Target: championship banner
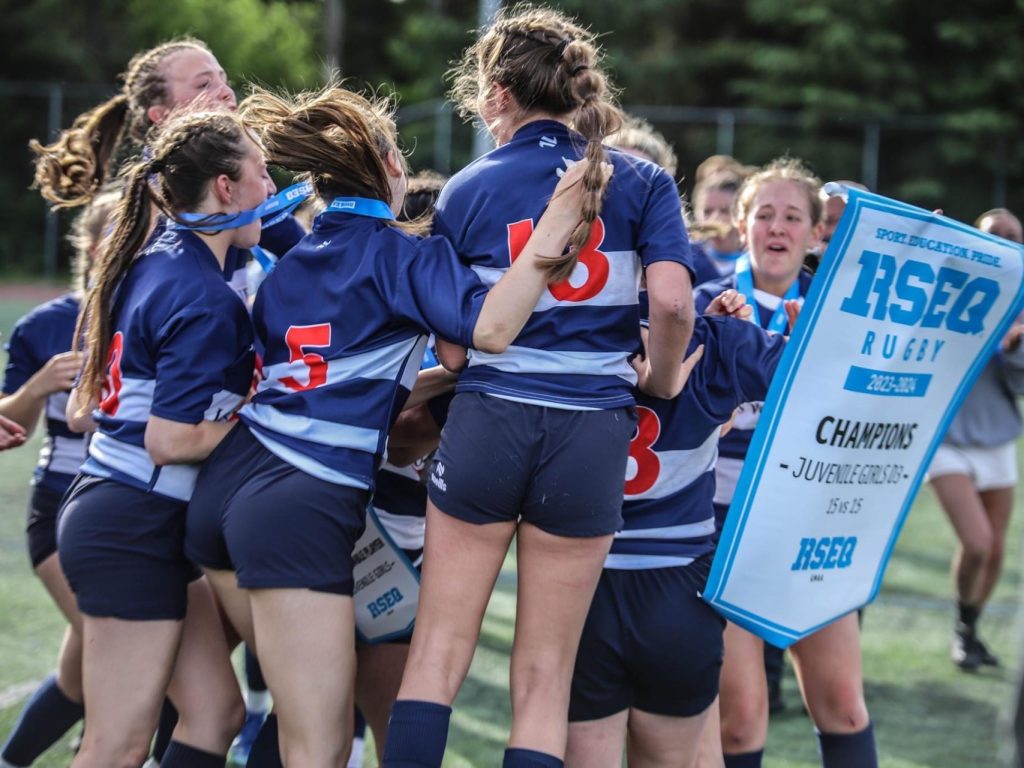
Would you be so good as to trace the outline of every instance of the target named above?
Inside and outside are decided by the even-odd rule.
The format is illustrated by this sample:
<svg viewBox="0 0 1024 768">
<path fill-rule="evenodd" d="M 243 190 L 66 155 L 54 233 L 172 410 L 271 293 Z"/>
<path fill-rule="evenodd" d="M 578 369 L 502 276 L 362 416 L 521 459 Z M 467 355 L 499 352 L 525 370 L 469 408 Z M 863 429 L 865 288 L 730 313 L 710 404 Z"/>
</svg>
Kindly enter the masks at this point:
<svg viewBox="0 0 1024 768">
<path fill-rule="evenodd" d="M 357 637 L 362 642 L 371 644 L 385 642 L 407 635 L 414 625 L 419 593 L 419 574 L 403 551 L 397 546 L 381 523 L 374 509 L 371 505 L 367 510 L 365 530 L 353 548 L 354 580 L 353 602 Z"/>
<path fill-rule="evenodd" d="M 1024 303 L 1022 247 L 947 218 L 870 193 L 829 185 L 829 193 L 848 193 L 848 205 L 816 275 L 769 392 L 720 539 L 704 598 L 728 619 L 783 648 L 875 598 L 899 532 L 932 457 L 954 415 Z"/>
</svg>

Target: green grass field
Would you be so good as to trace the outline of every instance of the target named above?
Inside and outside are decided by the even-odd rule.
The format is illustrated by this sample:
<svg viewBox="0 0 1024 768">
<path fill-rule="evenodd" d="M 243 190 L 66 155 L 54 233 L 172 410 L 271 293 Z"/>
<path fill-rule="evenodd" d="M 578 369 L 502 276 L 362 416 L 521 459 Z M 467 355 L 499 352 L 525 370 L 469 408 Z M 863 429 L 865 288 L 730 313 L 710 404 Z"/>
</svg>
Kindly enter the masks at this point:
<svg viewBox="0 0 1024 768">
<path fill-rule="evenodd" d="M 984 637 L 1005 663 L 1005 668 L 967 676 L 954 668 L 947 657 L 952 615 L 948 563 L 954 545 L 951 529 L 929 490 L 923 489 L 908 519 L 887 574 L 881 596 L 866 612 L 863 627 L 864 667 L 868 705 L 875 722 L 882 766 L 897 768 L 954 768 L 999 765 L 999 748 L 1020 661 L 1017 620 L 1021 525 L 1019 511 L 1013 520 L 1005 576 L 982 623 Z M 30 446 L 0 454 L 0 742 L 5 738 L 34 682 L 43 678 L 53 667 L 63 628 L 58 612 L 30 571 L 24 544 L 23 528 L 28 478 L 37 455 L 38 437 Z M 514 624 L 514 563 L 510 560 L 492 600 L 472 670 L 455 707 L 446 766 L 456 768 L 499 765 L 510 716 L 507 692 L 507 661 Z M 790 671 L 785 681 L 786 711 L 771 721 L 765 763 L 768 768 L 810 768 L 819 765 L 813 728 L 799 706 L 795 680 Z M 30 308 L 29 302 L 0 300 L 0 328 L 6 337 L 15 319 Z M 56 746 L 36 764 L 45 767 L 66 765 L 70 757 L 65 744 Z"/>
</svg>

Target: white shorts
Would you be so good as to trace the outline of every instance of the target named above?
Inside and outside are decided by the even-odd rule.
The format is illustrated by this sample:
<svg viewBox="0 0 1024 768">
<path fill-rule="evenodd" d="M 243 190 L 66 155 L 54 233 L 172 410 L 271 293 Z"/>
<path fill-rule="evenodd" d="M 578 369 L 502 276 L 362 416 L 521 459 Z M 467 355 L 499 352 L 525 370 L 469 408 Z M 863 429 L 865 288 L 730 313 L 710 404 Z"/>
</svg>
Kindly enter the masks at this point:
<svg viewBox="0 0 1024 768">
<path fill-rule="evenodd" d="M 978 491 L 984 491 L 1015 486 L 1018 478 L 1016 447 L 1016 442 L 1009 442 L 1003 445 L 992 447 L 974 447 L 956 446 L 944 443 L 940 445 L 934 456 L 928 472 L 929 479 L 942 475 L 959 474 L 971 477 Z"/>
</svg>

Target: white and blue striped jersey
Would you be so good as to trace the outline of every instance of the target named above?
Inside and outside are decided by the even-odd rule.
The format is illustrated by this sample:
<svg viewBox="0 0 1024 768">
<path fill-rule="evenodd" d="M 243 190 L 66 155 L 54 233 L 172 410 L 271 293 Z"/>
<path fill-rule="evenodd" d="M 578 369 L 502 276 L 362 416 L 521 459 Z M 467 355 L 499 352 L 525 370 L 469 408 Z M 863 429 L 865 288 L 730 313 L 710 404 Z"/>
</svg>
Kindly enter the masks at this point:
<svg viewBox="0 0 1024 768">
<path fill-rule="evenodd" d="M 624 529 L 616 534 L 604 567 L 615 569 L 643 569 L 684 566 L 713 549 L 717 538 L 713 501 L 720 426 L 729 419 L 739 403 L 763 399 L 784 348 L 783 336 L 771 336 L 751 323 L 731 318 L 712 318 L 697 316 L 688 354 L 704 343 L 704 353 L 680 395 L 671 400 L 652 398 L 637 392 L 638 428 L 630 446 L 623 509 Z"/>
<path fill-rule="evenodd" d="M 669 175 L 654 164 L 608 149 L 615 170 L 599 217 L 571 277 L 547 290 L 520 334 L 502 355 L 471 350 L 468 366 L 460 376 L 457 391 L 475 391 L 523 402 L 570 409 L 604 409 L 632 405 L 636 375 L 626 359 L 640 346 L 638 296 L 642 267 L 664 259 L 691 267 L 690 249 L 681 215 L 678 191 Z M 437 203 L 434 230 L 450 239 L 459 255 L 489 287 L 498 281 L 527 242 L 558 181 L 558 173 L 581 158 L 585 142 L 560 123 L 542 119 L 520 128 L 511 141 L 475 161 L 445 184 Z"/>
<path fill-rule="evenodd" d="M 182 423 L 197 424 L 204 420 L 221 421 L 231 418 L 248 393 L 253 379 L 254 358 L 252 328 L 245 305 L 224 280 L 223 270 L 210 250 L 195 233 L 164 229 L 140 254 L 116 291 L 112 312 L 112 335 L 102 400 L 94 414 L 98 426 L 82 471 L 185 502 L 191 497 L 199 464 L 155 466 L 144 446 L 145 429 L 150 415 Z"/>
<path fill-rule="evenodd" d="M 378 218 L 341 212 L 325 212 L 315 219 L 313 231 L 293 248 L 261 285 L 252 311 L 258 340 L 263 349 L 263 379 L 253 400 L 239 414 L 266 449 L 301 470 L 322 480 L 352 487 L 371 488 L 387 434 L 413 386 L 430 333 L 469 346 L 487 289 L 458 259 L 447 240 L 439 237 L 413 238 Z"/>
<path fill-rule="evenodd" d="M 719 441 L 719 457 L 717 465 L 716 504 L 727 505 L 731 502 L 739 475 L 763 407 L 762 398 L 740 404 L 732 429 Z M 695 312 L 702 313 L 714 298 L 724 290 L 738 288 L 735 274 L 727 277 L 700 285 L 695 291 Z M 782 302 L 781 298 L 756 289 L 754 295 L 755 313 L 753 317 L 762 328 L 767 328 Z M 812 275 L 801 270 L 797 279 L 799 301 L 803 301 L 810 287 Z"/>
<path fill-rule="evenodd" d="M 8 354 L 1 394 L 10 395 L 17 391 L 54 356 L 71 350 L 79 307 L 79 298 L 73 294 L 67 294 L 35 308 L 17 322 L 5 347 Z M 68 392 L 58 392 L 48 396 L 45 406 L 46 433 L 32 482 L 62 494 L 66 491 L 85 458 L 86 452 L 85 436 L 69 430 L 65 416 Z"/>
</svg>

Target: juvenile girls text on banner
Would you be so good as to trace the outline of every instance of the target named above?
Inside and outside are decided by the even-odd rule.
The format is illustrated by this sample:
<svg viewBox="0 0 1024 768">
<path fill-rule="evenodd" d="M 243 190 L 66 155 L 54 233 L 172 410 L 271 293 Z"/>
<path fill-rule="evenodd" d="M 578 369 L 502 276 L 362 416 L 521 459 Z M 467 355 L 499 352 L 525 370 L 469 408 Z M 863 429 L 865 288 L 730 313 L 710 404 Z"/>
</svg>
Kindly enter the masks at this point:
<svg viewBox="0 0 1024 768">
<path fill-rule="evenodd" d="M 818 271 L 767 398 L 726 521 L 704 597 L 729 619 L 783 648 L 875 598 L 902 523 L 946 427 L 1023 304 L 1022 247 L 938 215 L 876 195 L 850 189 L 846 211 Z"/>
</svg>

